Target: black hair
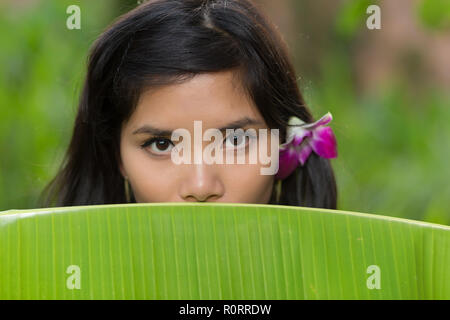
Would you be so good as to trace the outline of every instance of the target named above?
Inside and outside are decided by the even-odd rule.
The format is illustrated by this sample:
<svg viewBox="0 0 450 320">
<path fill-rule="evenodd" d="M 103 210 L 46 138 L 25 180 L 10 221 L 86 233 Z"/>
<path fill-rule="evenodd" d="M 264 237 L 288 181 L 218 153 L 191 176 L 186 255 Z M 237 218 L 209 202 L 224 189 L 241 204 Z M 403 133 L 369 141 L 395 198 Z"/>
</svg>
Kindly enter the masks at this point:
<svg viewBox="0 0 450 320">
<path fill-rule="evenodd" d="M 42 192 L 43 206 L 64 206 L 126 203 L 124 181 L 119 168 L 120 158 L 119 146 L 121 126 L 131 115 L 142 92 L 149 88 L 187 81 L 198 74 L 235 70 L 245 91 L 255 104 L 269 127 L 280 129 L 280 136 L 285 137 L 289 116 L 296 116 L 308 123 L 313 122 L 313 118 L 305 103 L 298 87 L 296 74 L 288 55 L 286 45 L 277 30 L 250 0 L 154 0 L 144 3 L 122 16 L 104 31 L 92 46 L 88 61 L 88 67 L 70 144 L 59 172 Z M 278 204 L 336 209 L 337 189 L 334 174 L 329 160 L 312 153 L 307 162 L 283 181 L 281 195 Z M 269 203 L 275 204 L 275 198 L 273 194 Z"/>
</svg>

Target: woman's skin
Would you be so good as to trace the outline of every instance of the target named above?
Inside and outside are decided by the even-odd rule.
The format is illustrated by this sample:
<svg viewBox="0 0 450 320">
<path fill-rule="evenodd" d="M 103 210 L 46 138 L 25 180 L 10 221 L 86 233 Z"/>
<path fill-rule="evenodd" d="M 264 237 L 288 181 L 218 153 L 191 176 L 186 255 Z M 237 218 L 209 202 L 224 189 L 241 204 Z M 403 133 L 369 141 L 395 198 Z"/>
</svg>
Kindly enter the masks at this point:
<svg viewBox="0 0 450 320">
<path fill-rule="evenodd" d="M 170 142 L 170 134 L 164 139 L 142 147 L 147 141 L 156 136 L 141 129 L 146 126 L 171 131 L 180 128 L 185 128 L 190 132 L 192 141 L 192 160 L 194 156 L 194 120 L 201 120 L 203 133 L 210 128 L 223 128 L 236 121 L 246 117 L 258 122 L 240 127 L 245 130 L 253 128 L 257 131 L 269 128 L 256 107 L 243 91 L 231 71 L 217 73 L 201 74 L 184 83 L 165 86 L 144 92 L 141 96 L 136 109 L 127 122 L 123 124 L 120 143 L 121 163 L 120 168 L 122 175 L 128 179 L 137 202 L 207 202 L 248 203 L 262 204 L 270 201 L 274 179 L 274 175 L 262 175 L 259 168 L 268 166 L 259 163 L 259 156 L 256 164 L 225 164 L 176 164 L 172 161 L 170 153 L 173 146 Z M 248 146 L 248 139 L 237 141 L 232 137 L 228 138 L 223 131 L 224 143 L 224 150 L 236 149 L 235 145 Z M 204 141 L 203 148 L 212 142 Z"/>
</svg>

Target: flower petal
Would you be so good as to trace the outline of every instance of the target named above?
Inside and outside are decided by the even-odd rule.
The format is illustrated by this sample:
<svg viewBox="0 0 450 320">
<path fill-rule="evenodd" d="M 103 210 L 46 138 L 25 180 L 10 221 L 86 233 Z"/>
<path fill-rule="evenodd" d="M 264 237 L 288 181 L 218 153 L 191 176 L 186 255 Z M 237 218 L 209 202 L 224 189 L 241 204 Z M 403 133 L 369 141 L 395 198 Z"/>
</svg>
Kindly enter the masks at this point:
<svg viewBox="0 0 450 320">
<path fill-rule="evenodd" d="M 291 147 L 289 148 L 284 150 L 280 150 L 279 157 L 279 169 L 276 175 L 275 174 L 275 178 L 279 179 L 283 179 L 289 176 L 295 169 L 298 165 L 298 156 L 295 150 Z"/>
<path fill-rule="evenodd" d="M 298 159 L 302 165 L 303 166 L 308 158 L 312 151 L 312 147 L 308 144 L 310 143 L 305 143 L 299 148 L 297 150 Z"/>
<path fill-rule="evenodd" d="M 332 121 L 332 114 L 329 112 L 326 114 L 321 118 L 315 122 L 313 123 L 306 124 L 302 126 L 303 128 L 311 130 L 320 126 L 323 126 L 327 124 Z"/>
<path fill-rule="evenodd" d="M 297 117 L 293 116 L 292 115 L 289 119 L 288 124 L 286 131 L 286 142 L 282 145 L 288 144 L 294 139 L 294 135 L 295 135 L 294 129 L 304 124 L 305 122 Z"/>
<path fill-rule="evenodd" d="M 292 126 L 301 125 L 305 124 L 305 122 L 299 118 L 295 116 L 292 116 L 289 118 L 288 125 Z"/>
<path fill-rule="evenodd" d="M 312 136 L 312 135 L 311 131 L 307 130 L 302 127 L 288 127 L 287 130 L 287 135 L 288 133 L 286 144 L 288 144 L 292 143 L 293 146 L 296 146 L 300 144 L 306 136 L 307 137 Z"/>
<path fill-rule="evenodd" d="M 295 134 L 294 138 L 292 142 L 292 145 L 295 147 L 299 146 L 303 141 L 304 139 L 308 137 L 312 137 L 313 133 L 311 131 L 303 130 L 303 132 L 299 132 L 299 135 Z"/>
<path fill-rule="evenodd" d="M 337 157 L 337 145 L 335 136 L 331 127 L 320 127 L 313 131 L 313 137 L 308 141 L 315 153 L 322 157 L 327 158 L 333 158 Z"/>
</svg>

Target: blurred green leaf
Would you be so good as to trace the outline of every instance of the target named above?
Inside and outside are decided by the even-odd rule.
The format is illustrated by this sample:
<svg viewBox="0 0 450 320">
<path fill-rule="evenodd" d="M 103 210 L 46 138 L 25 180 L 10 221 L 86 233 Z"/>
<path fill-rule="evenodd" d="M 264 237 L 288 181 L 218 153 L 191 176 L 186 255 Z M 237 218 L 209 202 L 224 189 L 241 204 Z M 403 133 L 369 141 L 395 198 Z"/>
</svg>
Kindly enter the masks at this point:
<svg viewBox="0 0 450 320">
<path fill-rule="evenodd" d="M 349 38 L 355 35 L 356 32 L 363 27 L 366 26 L 366 21 L 368 16 L 366 12 L 367 8 L 372 4 L 374 4 L 373 1 L 367 0 L 346 0 L 340 7 L 338 13 L 336 17 L 336 32 L 344 38 Z"/>
<path fill-rule="evenodd" d="M 85 70 L 85 64 L 89 47 L 94 40 L 117 13 L 117 1 L 105 0 L 98 1 L 76 0 L 63 0 L 59 1 L 41 1 L 22 3 L 14 0 L 0 5 L 0 64 L 2 68 L 0 75 L 0 153 L 2 157 L 0 164 L 0 210 L 14 208 L 28 208 L 37 206 L 37 199 L 41 190 L 55 173 L 69 140 L 77 103 L 79 90 Z M 66 8 L 74 3 L 80 6 L 82 17 L 81 30 L 68 30 L 66 26 Z"/>
<path fill-rule="evenodd" d="M 450 28 L 450 1 L 446 0 L 422 0 L 418 5 L 417 9 L 420 20 L 425 27 L 436 30 L 446 29 Z"/>
</svg>

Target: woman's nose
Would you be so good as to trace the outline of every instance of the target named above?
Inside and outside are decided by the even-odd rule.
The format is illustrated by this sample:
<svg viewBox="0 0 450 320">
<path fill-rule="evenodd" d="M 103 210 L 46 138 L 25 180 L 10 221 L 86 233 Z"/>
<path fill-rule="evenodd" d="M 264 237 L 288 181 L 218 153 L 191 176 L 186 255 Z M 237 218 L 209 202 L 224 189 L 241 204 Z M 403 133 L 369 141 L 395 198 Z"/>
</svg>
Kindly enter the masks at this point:
<svg viewBox="0 0 450 320">
<path fill-rule="evenodd" d="M 185 167 L 181 181 L 179 193 L 180 197 L 185 201 L 194 202 L 216 201 L 223 197 L 225 190 L 224 186 L 215 169 L 216 165 L 200 164 L 193 164 Z"/>
</svg>

